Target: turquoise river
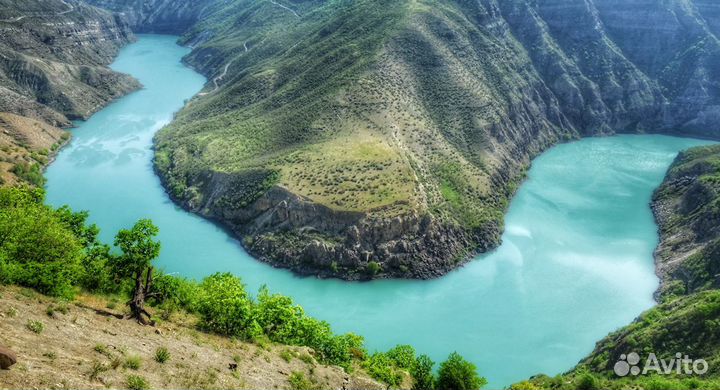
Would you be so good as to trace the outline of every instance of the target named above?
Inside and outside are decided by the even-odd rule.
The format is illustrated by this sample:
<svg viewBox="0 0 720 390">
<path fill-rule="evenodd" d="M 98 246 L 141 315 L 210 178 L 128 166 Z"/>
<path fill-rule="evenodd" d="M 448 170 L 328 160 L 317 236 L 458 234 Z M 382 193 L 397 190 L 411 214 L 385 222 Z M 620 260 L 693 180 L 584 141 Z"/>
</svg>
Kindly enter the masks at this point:
<svg viewBox="0 0 720 390">
<path fill-rule="evenodd" d="M 297 277 L 287 271 L 273 268 L 250 257 L 233 237 L 217 226 L 175 206 L 166 195 L 152 169 L 152 137 L 205 83 L 206 79 L 179 62 L 189 50 L 175 44 L 176 36 L 142 35 L 138 42 L 123 49 L 112 68 L 136 76 L 145 88 L 115 102 L 74 129 L 72 143 L 62 151 L 46 173 L 48 203 L 57 206 L 67 204 L 77 210 L 89 210 L 92 221 L 102 228 L 102 238 L 110 243 L 116 230 L 132 225 L 138 218 L 151 218 L 160 228 L 163 248 L 158 264 L 167 272 L 198 278 L 221 270 L 241 276 L 252 292 L 265 283 L 271 290 L 290 295 L 312 315 L 328 321 L 337 332 L 353 331 L 365 337 L 370 350 L 386 349 L 397 344 L 409 344 L 440 362 L 455 349 L 476 364 L 492 388 L 499 388 L 537 373 L 557 374 L 568 369 L 593 349 L 595 342 L 653 305 L 652 295 L 657 286 L 652 254 L 658 238 L 648 202 L 677 152 L 704 141 L 658 136 L 621 136 L 587 139 L 555 147 L 537 158 L 507 213 L 503 243 L 496 251 L 482 256 L 446 276 L 435 280 L 386 280 L 360 283 Z"/>
</svg>

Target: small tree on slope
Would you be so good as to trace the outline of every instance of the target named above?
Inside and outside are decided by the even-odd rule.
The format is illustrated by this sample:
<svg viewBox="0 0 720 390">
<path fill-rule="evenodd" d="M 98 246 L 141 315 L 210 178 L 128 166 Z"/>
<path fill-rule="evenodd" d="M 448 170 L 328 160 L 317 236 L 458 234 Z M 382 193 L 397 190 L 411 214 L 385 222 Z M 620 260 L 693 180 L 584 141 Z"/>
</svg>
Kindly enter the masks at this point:
<svg viewBox="0 0 720 390">
<path fill-rule="evenodd" d="M 149 219 L 141 219 L 130 230 L 124 229 L 117 233 L 114 244 L 122 250 L 122 254 L 112 259 L 112 267 L 116 275 L 122 278 L 133 278 L 134 282 L 132 297 L 129 303 L 132 317 L 142 324 L 146 325 L 151 324 L 150 315 L 144 308 L 145 302 L 150 296 L 150 291 L 152 283 L 153 266 L 151 264 L 152 260 L 160 254 L 160 243 L 152 239 L 158 234 L 159 230 Z"/>
</svg>

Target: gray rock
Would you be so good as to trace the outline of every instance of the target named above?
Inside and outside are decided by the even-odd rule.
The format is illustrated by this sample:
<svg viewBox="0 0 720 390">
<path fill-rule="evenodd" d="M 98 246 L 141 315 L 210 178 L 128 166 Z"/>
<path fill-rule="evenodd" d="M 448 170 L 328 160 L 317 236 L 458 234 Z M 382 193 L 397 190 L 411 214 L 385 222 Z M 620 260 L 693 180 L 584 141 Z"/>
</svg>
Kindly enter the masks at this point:
<svg viewBox="0 0 720 390">
<path fill-rule="evenodd" d="M 13 365 L 17 362 L 17 358 L 14 352 L 7 348 L 0 346 L 0 369 L 7 369 Z"/>
</svg>

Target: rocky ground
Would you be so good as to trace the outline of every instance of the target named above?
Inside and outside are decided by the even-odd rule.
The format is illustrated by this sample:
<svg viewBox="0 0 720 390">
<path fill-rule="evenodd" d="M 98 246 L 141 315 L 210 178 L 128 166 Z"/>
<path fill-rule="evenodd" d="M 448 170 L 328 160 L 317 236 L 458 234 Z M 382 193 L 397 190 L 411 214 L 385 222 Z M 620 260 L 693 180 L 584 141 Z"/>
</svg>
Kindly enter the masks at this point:
<svg viewBox="0 0 720 390">
<path fill-rule="evenodd" d="M 318 364 L 312 356 L 313 352 L 306 348 L 267 344 L 260 345 L 243 342 L 200 332 L 191 327 L 193 318 L 177 315 L 155 327 L 142 326 L 131 320 L 119 319 L 110 314 L 122 314 L 125 306 L 118 302 L 94 296 L 81 296 L 72 302 L 63 302 L 40 295 L 31 290 L 14 287 L 0 287 L 0 345 L 9 348 L 17 355 L 17 363 L 6 370 L 0 370 L 0 389 L 72 389 L 129 388 L 128 377 L 141 376 L 150 388 L 224 389 L 229 388 L 258 389 L 289 389 L 302 387 L 299 380 L 289 378 L 304 378 L 306 387 L 330 389 L 380 389 L 385 387 L 370 379 L 359 370 L 347 375 L 341 368 Z M 169 360 L 162 364 L 155 360 L 156 350 L 165 347 L 169 353 Z M 139 361 L 139 367 L 135 368 L 135 361 Z"/>
</svg>

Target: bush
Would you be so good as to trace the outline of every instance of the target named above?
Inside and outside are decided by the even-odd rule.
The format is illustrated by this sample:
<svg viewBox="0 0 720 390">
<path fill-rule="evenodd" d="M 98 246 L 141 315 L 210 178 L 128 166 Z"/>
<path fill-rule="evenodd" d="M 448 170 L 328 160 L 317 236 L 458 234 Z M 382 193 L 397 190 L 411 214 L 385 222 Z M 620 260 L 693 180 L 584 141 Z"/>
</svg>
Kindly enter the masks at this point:
<svg viewBox="0 0 720 390">
<path fill-rule="evenodd" d="M 63 219 L 65 212 L 51 209 L 43 204 L 43 194 L 42 190 L 23 188 L 1 188 L 0 193 L 0 237 L 4 237 L 0 242 L 0 283 L 17 284 L 36 289 L 42 293 L 53 296 L 72 297 L 74 284 L 79 278 L 82 271 L 80 261 L 83 255 L 82 243 Z"/>
<path fill-rule="evenodd" d="M 40 334 L 44 329 L 44 324 L 40 321 L 32 320 L 28 320 L 26 327 L 31 331 L 37 334 Z"/>
<path fill-rule="evenodd" d="M 393 360 L 385 353 L 380 352 L 376 352 L 369 357 L 363 364 L 363 366 L 371 377 L 392 386 L 397 386 L 401 384 L 402 380 L 402 374 L 396 367 Z"/>
<path fill-rule="evenodd" d="M 128 356 L 123 364 L 123 367 L 126 368 L 134 370 L 138 370 L 141 366 L 142 362 L 142 359 L 138 356 Z"/>
<path fill-rule="evenodd" d="M 415 365 L 411 371 L 414 381 L 413 386 L 413 390 L 434 390 L 434 377 L 432 371 L 432 367 L 434 366 L 434 362 L 426 355 L 420 355 L 416 360 Z"/>
<path fill-rule="evenodd" d="M 378 274 L 382 269 L 381 265 L 374 261 L 372 261 L 367 264 L 366 269 L 367 273 L 371 276 L 374 276 Z"/>
<path fill-rule="evenodd" d="M 161 307 L 167 311 L 172 312 L 180 308 L 184 309 L 188 312 L 195 312 L 197 308 L 197 303 L 199 291 L 197 283 L 188 279 L 160 273 L 158 273 L 153 279 L 151 294 L 153 294 L 152 303 Z"/>
<path fill-rule="evenodd" d="M 445 362 L 441 363 L 438 374 L 436 389 L 441 390 L 475 390 L 479 389 L 487 383 L 485 378 L 478 376 L 475 365 L 467 361 L 463 358 L 457 352 L 453 352 Z"/>
<path fill-rule="evenodd" d="M 160 347 L 156 350 L 155 355 L 155 360 L 159 363 L 163 364 L 170 360 L 170 354 L 167 348 L 165 347 Z"/>
<path fill-rule="evenodd" d="M 292 372 L 288 380 L 292 390 L 310 390 L 314 389 L 314 385 L 311 381 L 306 378 L 302 372 Z"/>
<path fill-rule="evenodd" d="M 408 370 L 410 370 L 415 367 L 416 361 L 416 355 L 415 351 L 413 347 L 409 345 L 399 345 L 387 351 L 387 356 L 391 359 L 396 367 Z"/>
<path fill-rule="evenodd" d="M 146 390 L 149 388 L 149 384 L 147 382 L 143 377 L 136 375 L 127 375 L 126 382 L 128 389 L 133 390 Z"/>
<path fill-rule="evenodd" d="M 252 304 L 240 279 L 229 273 L 217 273 L 204 279 L 200 286 L 200 290 L 197 308 L 201 318 L 201 326 L 206 329 L 223 335 L 245 337 L 249 318 L 252 310 Z"/>
<path fill-rule="evenodd" d="M 576 388 L 579 390 L 595 390 L 600 388 L 599 385 L 598 380 L 595 376 L 591 374 L 586 372 L 579 375 L 577 379 L 577 383 Z"/>
</svg>

